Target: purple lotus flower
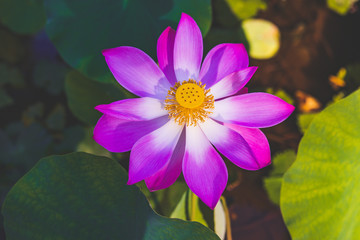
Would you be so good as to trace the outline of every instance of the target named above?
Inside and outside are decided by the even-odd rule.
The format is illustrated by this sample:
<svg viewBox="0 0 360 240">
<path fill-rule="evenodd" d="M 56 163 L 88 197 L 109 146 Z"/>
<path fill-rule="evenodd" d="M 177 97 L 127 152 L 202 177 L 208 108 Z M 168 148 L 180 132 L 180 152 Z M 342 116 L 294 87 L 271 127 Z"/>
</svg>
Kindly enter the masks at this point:
<svg viewBox="0 0 360 240">
<path fill-rule="evenodd" d="M 189 188 L 213 210 L 226 186 L 228 178 L 227 168 L 218 151 L 236 165 L 246 170 L 256 170 L 264 167 L 271 163 L 269 145 L 265 135 L 258 129 L 275 125 L 286 119 L 295 108 L 274 95 L 263 93 L 247 93 L 245 86 L 256 70 L 256 67 L 248 67 L 249 62 L 247 52 L 242 44 L 221 44 L 213 48 L 206 56 L 201 66 L 203 54 L 203 45 L 201 32 L 195 21 L 188 15 L 183 13 L 176 31 L 168 27 L 158 39 L 157 52 L 159 67 L 145 52 L 133 47 L 124 46 L 102 51 L 107 63 L 116 80 L 129 91 L 141 97 L 139 98 L 122 100 L 105 105 L 100 105 L 95 108 L 103 113 L 94 130 L 94 140 L 111 152 L 123 152 L 131 150 L 130 159 L 128 184 L 133 184 L 143 180 L 151 191 L 167 188 L 174 183 L 182 171 Z"/>
</svg>

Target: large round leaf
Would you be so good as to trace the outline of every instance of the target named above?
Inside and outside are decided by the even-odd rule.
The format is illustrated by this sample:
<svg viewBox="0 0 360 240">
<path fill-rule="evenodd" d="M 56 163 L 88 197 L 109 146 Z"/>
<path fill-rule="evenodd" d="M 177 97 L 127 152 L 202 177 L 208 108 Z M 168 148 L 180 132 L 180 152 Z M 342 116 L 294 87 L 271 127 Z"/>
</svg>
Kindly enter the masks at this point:
<svg viewBox="0 0 360 240">
<path fill-rule="evenodd" d="M 141 0 L 89 0 L 85 1 L 73 0 L 45 0 L 47 16 L 47 20 L 46 30 L 50 38 L 66 62 L 87 76 L 93 79 L 104 82 L 111 81 L 111 76 L 101 52 L 103 49 L 112 48 L 124 45 L 133 46 L 141 49 L 151 56 L 155 58 L 157 39 L 163 30 L 169 25 L 175 28 L 180 18 L 181 12 L 185 12 L 191 15 L 198 23 L 204 35 L 208 30 L 211 23 L 211 9 L 210 0 L 159 0 L 155 1 Z"/>
<path fill-rule="evenodd" d="M 83 153 L 74 153 L 69 155 L 48 157 L 43 159 L 11 189 L 4 202 L 3 211 L 5 228 L 7 239 L 67 239 L 127 239 L 131 240 L 146 239 L 162 240 L 175 239 L 218 239 L 216 235 L 208 229 L 200 224 L 162 217 L 153 212 L 144 196 L 136 186 L 126 186 L 127 173 L 116 161 L 106 158 Z"/>
<path fill-rule="evenodd" d="M 293 239 L 358 239 L 360 235 L 360 192 L 359 188 L 360 174 L 360 89 L 346 98 L 330 106 L 314 118 L 300 143 L 297 159 L 285 175 L 281 192 L 281 209 L 285 220 Z"/>
</svg>

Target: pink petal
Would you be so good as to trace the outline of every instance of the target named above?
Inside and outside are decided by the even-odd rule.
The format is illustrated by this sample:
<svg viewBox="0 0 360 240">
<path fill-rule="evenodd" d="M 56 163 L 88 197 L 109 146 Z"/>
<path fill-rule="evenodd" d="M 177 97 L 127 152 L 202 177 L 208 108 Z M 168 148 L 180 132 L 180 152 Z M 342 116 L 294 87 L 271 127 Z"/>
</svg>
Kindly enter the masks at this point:
<svg viewBox="0 0 360 240">
<path fill-rule="evenodd" d="M 183 131 L 176 146 L 169 162 L 160 170 L 153 175 L 145 179 L 145 182 L 150 191 L 154 191 L 166 188 L 170 186 L 174 183 L 181 173 L 182 167 L 181 168 L 185 149 L 185 131 Z"/>
<path fill-rule="evenodd" d="M 167 116 L 162 117 L 151 120 L 145 121 L 131 121 L 114 117 L 109 115 L 104 114 L 99 120 L 96 125 L 94 129 L 93 137 L 95 141 L 106 149 L 111 152 L 122 152 L 129 151 L 138 140 L 142 137 L 157 129 L 169 121 Z"/>
<path fill-rule="evenodd" d="M 174 31 L 171 27 L 167 27 L 160 36 L 157 43 L 157 54 L 159 65 L 159 66 L 171 84 L 172 85 L 173 85 L 177 82 L 174 70 L 174 63 L 173 56 L 174 52 L 175 30 Z"/>
<path fill-rule="evenodd" d="M 261 168 L 261 166 L 249 145 L 243 137 L 237 132 L 233 130 L 210 119 L 207 119 L 205 122 L 200 124 L 201 129 L 202 129 L 206 136 L 215 147 L 221 153 L 232 162 L 236 165 L 244 169 L 251 170 L 257 170 Z"/>
<path fill-rule="evenodd" d="M 165 99 L 167 92 L 170 88 L 170 84 L 163 73 L 154 61 L 146 54 L 142 51 L 133 47 L 124 46 L 105 50 L 102 52 L 109 68 L 117 81 L 125 88 L 136 95 L 143 97 L 153 97 L 161 99 Z"/>
<path fill-rule="evenodd" d="M 245 48 L 243 44 L 224 43 L 216 46 L 212 49 L 210 51 L 205 58 L 200 72 L 199 79 L 202 83 L 205 83 L 207 88 L 209 88 L 214 84 L 231 73 L 235 72 L 248 67 L 249 63 L 249 58 Z"/>
<path fill-rule="evenodd" d="M 187 126 L 186 129 L 186 142 L 185 153 L 182 167 L 185 180 L 190 189 L 207 205 L 213 210 L 226 186 L 228 178 L 228 175 L 225 163 L 217 152 L 212 146 L 202 131 L 199 127 Z"/>
<path fill-rule="evenodd" d="M 183 128 L 183 127 L 173 121 L 169 121 L 165 125 L 145 136 L 138 140 L 133 147 L 130 155 L 129 172 L 129 176 L 128 185 L 133 184 L 145 179 L 153 175 L 157 172 L 161 170 L 170 160 Z"/>
<path fill-rule="evenodd" d="M 247 127 L 263 128 L 273 126 L 283 121 L 292 113 L 295 108 L 281 99 L 273 95 L 266 93 L 249 93 L 247 94 L 243 94 L 231 97 L 221 100 L 215 102 L 215 108 L 211 117 L 221 122 L 232 123 L 242 126 Z"/>
<path fill-rule="evenodd" d="M 96 106 L 95 109 L 105 114 L 115 117 L 129 120 L 140 121 L 148 120 L 160 117 L 165 115 L 168 113 L 163 107 L 163 102 L 158 99 L 147 97 L 139 98 L 128 99 L 122 100 L 108 104 L 100 105 Z"/>
<path fill-rule="evenodd" d="M 256 71 L 257 67 L 250 67 L 239 71 L 231 73 L 222 79 L 211 87 L 211 93 L 214 97 L 214 99 L 218 99 L 233 95 L 237 93 L 239 91 L 246 85 Z"/>
<path fill-rule="evenodd" d="M 271 163 L 271 156 L 270 147 L 267 139 L 264 133 L 260 130 L 256 128 L 249 128 L 243 127 L 233 124 L 223 124 L 227 127 L 237 132 L 243 137 L 250 147 L 258 162 L 261 168 L 265 167 Z"/>
<path fill-rule="evenodd" d="M 176 32 L 174 47 L 174 67 L 176 76 L 178 81 L 183 82 L 181 81 L 192 79 L 197 80 L 202 59 L 203 49 L 203 45 L 201 32 L 195 21 L 188 15 L 182 12 L 181 18 Z"/>
</svg>

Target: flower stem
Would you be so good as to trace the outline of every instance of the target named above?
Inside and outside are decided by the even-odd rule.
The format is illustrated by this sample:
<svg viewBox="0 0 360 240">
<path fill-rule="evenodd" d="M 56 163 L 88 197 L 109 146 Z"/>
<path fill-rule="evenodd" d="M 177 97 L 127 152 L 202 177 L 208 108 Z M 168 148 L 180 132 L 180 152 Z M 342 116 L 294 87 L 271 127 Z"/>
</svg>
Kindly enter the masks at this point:
<svg viewBox="0 0 360 240">
<path fill-rule="evenodd" d="M 197 197 L 190 189 L 191 194 L 190 201 L 191 201 L 190 208 L 190 221 L 195 221 L 195 214 L 197 201 Z"/>
<path fill-rule="evenodd" d="M 226 232 L 227 238 L 225 239 L 229 240 L 232 240 L 231 225 L 231 221 L 229 212 L 226 202 L 225 198 L 222 195 L 220 199 L 220 200 L 223 206 L 225 214 L 226 224 Z"/>
</svg>

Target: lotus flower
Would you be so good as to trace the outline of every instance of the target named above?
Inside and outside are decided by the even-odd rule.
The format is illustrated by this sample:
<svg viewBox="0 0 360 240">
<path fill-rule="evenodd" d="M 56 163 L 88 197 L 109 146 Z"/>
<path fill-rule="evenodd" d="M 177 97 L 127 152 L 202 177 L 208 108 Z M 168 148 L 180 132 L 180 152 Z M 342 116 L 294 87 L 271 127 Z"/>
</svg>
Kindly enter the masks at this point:
<svg viewBox="0 0 360 240">
<path fill-rule="evenodd" d="M 256 70 L 256 67 L 248 67 L 249 61 L 246 50 L 242 44 L 221 44 L 214 47 L 207 55 L 202 64 L 203 44 L 201 32 L 195 21 L 188 15 L 183 13 L 176 31 L 169 27 L 165 29 L 158 39 L 157 48 L 158 65 L 144 52 L 134 47 L 124 46 L 102 51 L 107 64 L 115 78 L 122 86 L 140 98 L 127 99 L 96 107 L 103 115 L 99 120 L 94 130 L 94 140 L 112 153 L 130 151 L 129 176 L 128 184 L 133 184 L 143 180 L 151 191 L 163 189 L 173 184 L 182 172 L 188 187 L 213 210 L 226 186 L 228 178 L 227 168 L 219 152 L 236 165 L 246 170 L 256 170 L 264 167 L 271 163 L 269 145 L 265 135 L 258 129 L 275 125 L 285 120 L 295 108 L 278 97 L 265 93 L 247 93 L 245 86 Z"/>
</svg>

